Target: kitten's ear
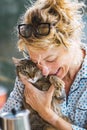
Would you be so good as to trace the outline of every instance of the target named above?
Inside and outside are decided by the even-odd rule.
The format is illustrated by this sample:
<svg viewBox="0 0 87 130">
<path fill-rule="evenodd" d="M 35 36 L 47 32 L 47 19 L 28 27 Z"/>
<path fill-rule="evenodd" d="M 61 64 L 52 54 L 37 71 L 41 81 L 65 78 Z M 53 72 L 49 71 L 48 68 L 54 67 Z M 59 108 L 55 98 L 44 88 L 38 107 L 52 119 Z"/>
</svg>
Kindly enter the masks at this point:
<svg viewBox="0 0 87 130">
<path fill-rule="evenodd" d="M 14 57 L 12 57 L 13 62 L 15 65 L 16 66 L 20 65 L 20 62 L 21 60 Z"/>
</svg>

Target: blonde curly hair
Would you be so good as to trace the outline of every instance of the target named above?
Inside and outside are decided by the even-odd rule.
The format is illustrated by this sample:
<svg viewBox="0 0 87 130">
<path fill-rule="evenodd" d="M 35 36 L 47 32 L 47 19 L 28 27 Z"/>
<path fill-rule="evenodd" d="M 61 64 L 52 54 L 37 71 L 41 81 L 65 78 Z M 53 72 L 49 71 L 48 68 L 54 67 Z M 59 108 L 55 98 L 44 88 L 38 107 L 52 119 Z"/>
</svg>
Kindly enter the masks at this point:
<svg viewBox="0 0 87 130">
<path fill-rule="evenodd" d="M 27 45 L 32 46 L 36 48 L 41 48 L 45 49 L 52 46 L 58 46 L 61 44 L 63 44 L 68 47 L 70 45 L 71 41 L 78 41 L 79 44 L 79 46 L 83 37 L 83 30 L 84 24 L 82 20 L 82 7 L 85 5 L 82 3 L 80 3 L 76 0 L 77 1 L 63 0 L 37 0 L 32 6 L 27 8 L 25 13 L 23 17 L 21 22 L 27 24 L 33 24 L 33 21 L 37 21 L 46 23 L 51 23 L 52 27 L 51 31 L 50 29 L 50 34 L 46 36 L 42 36 L 38 38 L 33 35 L 29 38 L 23 38 L 22 36 L 18 36 L 20 37 L 18 42 L 18 46 L 20 50 L 24 50 L 26 44 Z"/>
</svg>

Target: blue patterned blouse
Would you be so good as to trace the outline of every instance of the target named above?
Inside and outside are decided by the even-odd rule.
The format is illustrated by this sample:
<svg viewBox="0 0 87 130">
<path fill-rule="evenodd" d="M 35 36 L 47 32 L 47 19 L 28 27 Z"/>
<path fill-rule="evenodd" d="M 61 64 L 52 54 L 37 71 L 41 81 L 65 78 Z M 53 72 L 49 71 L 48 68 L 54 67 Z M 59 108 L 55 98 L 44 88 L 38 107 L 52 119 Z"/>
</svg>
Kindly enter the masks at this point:
<svg viewBox="0 0 87 130">
<path fill-rule="evenodd" d="M 75 130 L 87 130 L 87 49 L 85 44 L 83 47 L 86 51 L 86 55 L 84 59 L 84 61 L 82 65 L 82 67 L 78 73 L 71 87 L 68 97 L 61 105 L 62 110 L 63 114 L 70 118 L 72 122 L 72 129 Z M 16 109 L 21 110 L 22 105 L 23 93 L 24 87 L 22 83 L 17 79 L 19 78 L 16 78 L 16 80 L 14 88 L 9 97 L 5 105 L 1 111 L 1 112 L 4 111 L 9 111 L 13 108 L 15 107 Z"/>
</svg>

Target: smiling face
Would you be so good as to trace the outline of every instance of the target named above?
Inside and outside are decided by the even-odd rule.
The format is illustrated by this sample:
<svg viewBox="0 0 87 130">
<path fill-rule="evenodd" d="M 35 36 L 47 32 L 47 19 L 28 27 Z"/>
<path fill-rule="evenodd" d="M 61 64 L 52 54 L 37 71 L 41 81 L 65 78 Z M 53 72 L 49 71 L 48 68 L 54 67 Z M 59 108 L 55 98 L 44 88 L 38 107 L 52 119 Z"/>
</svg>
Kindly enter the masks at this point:
<svg viewBox="0 0 87 130">
<path fill-rule="evenodd" d="M 49 75 L 53 74 L 56 75 L 62 79 L 66 76 L 72 64 L 72 57 L 69 50 L 67 49 L 69 48 L 67 48 L 62 45 L 58 46 L 60 47 L 52 48 L 50 48 L 46 50 L 38 49 L 40 50 L 35 50 L 33 47 L 27 46 L 31 60 L 35 63 L 36 63 L 39 68 L 42 72 L 42 74 L 46 76 Z"/>
</svg>

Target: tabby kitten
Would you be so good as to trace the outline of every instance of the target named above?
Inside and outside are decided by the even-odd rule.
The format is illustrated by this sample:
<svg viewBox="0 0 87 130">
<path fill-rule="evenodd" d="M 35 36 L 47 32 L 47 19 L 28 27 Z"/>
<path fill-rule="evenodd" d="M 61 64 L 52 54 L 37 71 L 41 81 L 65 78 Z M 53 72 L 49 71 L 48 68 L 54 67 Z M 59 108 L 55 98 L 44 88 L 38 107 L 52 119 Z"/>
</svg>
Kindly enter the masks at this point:
<svg viewBox="0 0 87 130">
<path fill-rule="evenodd" d="M 32 83 L 35 87 L 43 91 L 47 91 L 51 85 L 52 83 L 55 87 L 55 89 L 52 100 L 52 108 L 59 116 L 63 117 L 62 112 L 61 114 L 60 104 L 64 101 L 65 97 L 64 84 L 64 82 L 56 76 L 54 75 L 53 75 L 46 77 L 42 75 L 41 71 L 37 68 L 36 64 L 31 61 L 32 60 L 26 59 L 19 59 L 13 58 L 13 61 L 16 67 L 17 74 L 20 79 L 20 77 L 19 73 L 20 73 L 25 76 L 26 76 L 28 81 Z M 29 109 L 30 111 L 30 118 L 31 130 L 56 130 L 53 126 L 49 124 L 40 117 L 36 111 L 34 111 L 26 102 L 24 97 L 23 104 L 23 105 L 25 109 Z"/>
</svg>

